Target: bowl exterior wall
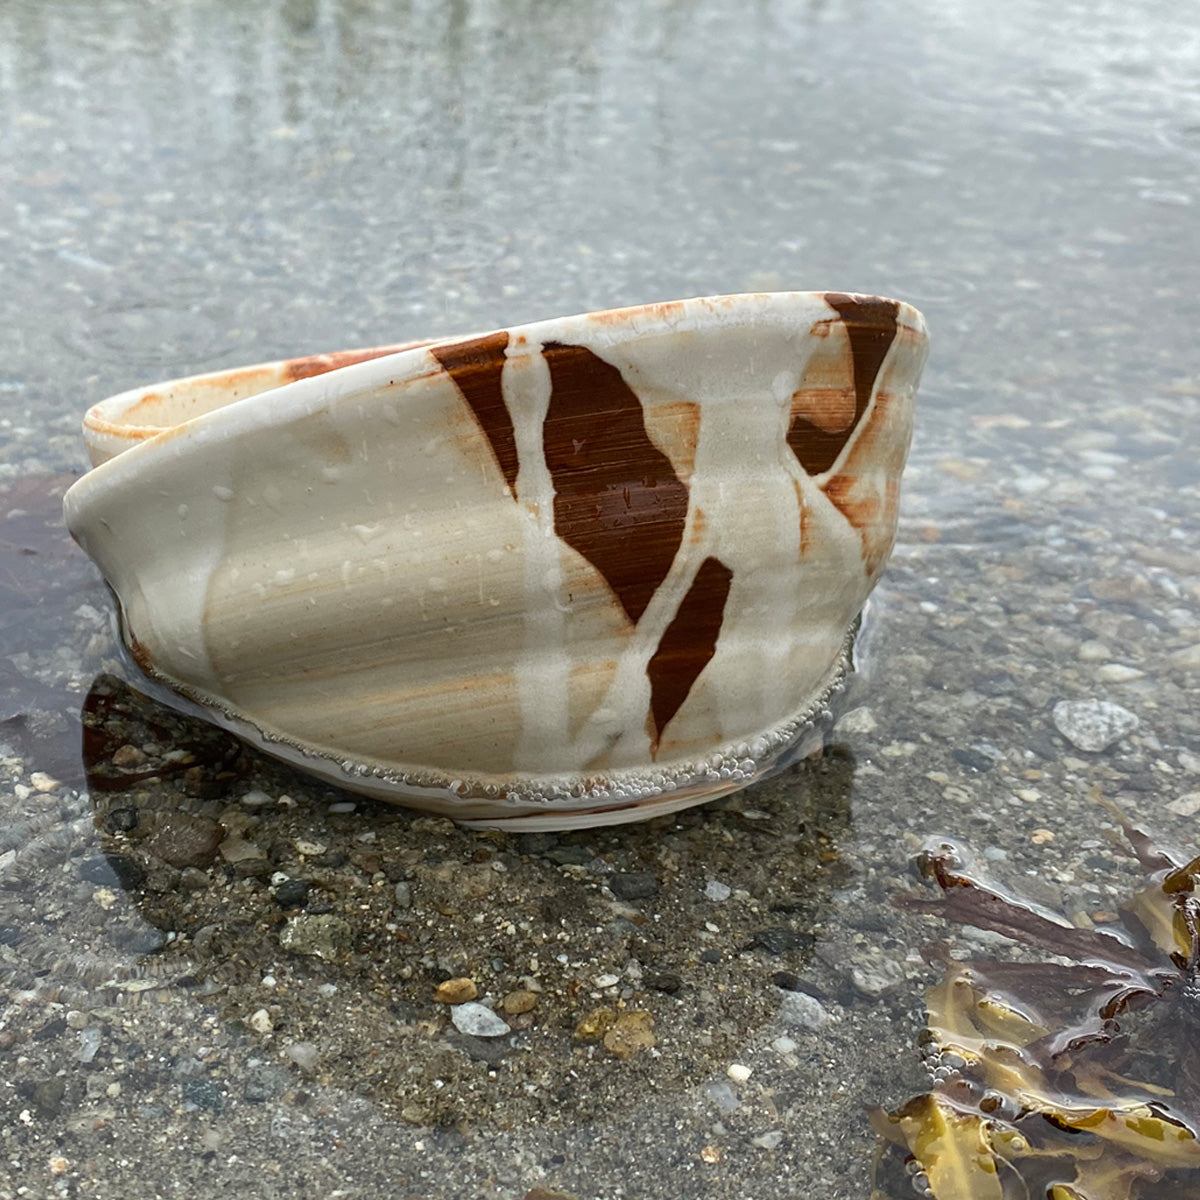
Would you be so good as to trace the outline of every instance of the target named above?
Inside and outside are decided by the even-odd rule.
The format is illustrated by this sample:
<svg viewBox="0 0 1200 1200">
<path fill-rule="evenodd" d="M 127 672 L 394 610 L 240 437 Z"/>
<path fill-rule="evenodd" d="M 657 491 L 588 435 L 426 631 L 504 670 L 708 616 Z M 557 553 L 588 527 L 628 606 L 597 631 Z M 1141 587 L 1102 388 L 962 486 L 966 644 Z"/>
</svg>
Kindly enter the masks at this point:
<svg viewBox="0 0 1200 1200">
<path fill-rule="evenodd" d="M 146 669 L 269 745 L 377 781 L 371 788 L 477 816 L 495 810 L 617 806 L 687 789 L 735 759 L 757 775 L 787 750 L 800 720 L 839 675 L 847 634 L 889 555 L 926 338 L 919 314 L 896 302 L 838 294 L 786 294 L 679 302 L 559 320 L 442 342 L 341 367 L 233 402 L 147 438 L 84 477 L 68 497 L 68 523 L 120 597 L 127 642 Z"/>
</svg>

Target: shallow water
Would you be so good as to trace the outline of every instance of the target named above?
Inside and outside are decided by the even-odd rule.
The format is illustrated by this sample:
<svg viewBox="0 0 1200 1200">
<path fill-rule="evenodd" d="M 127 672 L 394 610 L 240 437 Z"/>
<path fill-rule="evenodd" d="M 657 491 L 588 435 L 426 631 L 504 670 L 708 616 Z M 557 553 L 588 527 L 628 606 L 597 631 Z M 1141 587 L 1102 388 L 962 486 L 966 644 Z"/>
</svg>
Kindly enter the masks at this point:
<svg viewBox="0 0 1200 1200">
<path fill-rule="evenodd" d="M 174 1194 L 524 1197 L 534 1189 L 586 1197 L 867 1196 L 874 1141 L 864 1109 L 895 1106 L 926 1086 L 917 1047 L 924 989 L 939 977 L 918 952 L 930 939 L 994 952 L 994 941 L 891 906 L 914 850 L 939 833 L 973 845 L 999 883 L 1082 924 L 1102 920 L 1140 878 L 1094 788 L 1191 858 L 1200 799 L 1200 579 L 1196 258 L 1200 249 L 1200 38 L 1185 11 L 1154 3 L 1012 3 L 988 15 L 975 3 L 588 3 L 277 0 L 261 5 L 15 0 L 0 18 L 0 885 L 0 1196 Z M 199 369 L 468 330 L 672 296 L 790 287 L 891 293 L 922 308 L 934 333 L 894 559 L 867 615 L 864 670 L 826 760 L 727 801 L 648 826 L 532 839 L 478 834 L 334 793 L 126 692 L 103 586 L 55 523 L 63 485 L 84 467 L 78 416 L 110 392 Z M 471 974 L 484 993 L 537 995 L 504 1047 L 450 1031 L 432 988 L 447 975 Z M 1133 711 L 1141 725 L 1100 754 L 1070 746 L 1051 719 L 1056 702 L 1096 697 Z M 593 1009 L 619 1007 L 653 1017 L 656 1046 L 625 1057 L 573 1035 Z M 311 884 L 302 906 L 281 904 L 275 871 Z M 218 818 L 237 832 L 242 858 L 207 843 Z M 297 928 L 323 938 L 329 958 L 286 948 Z"/>
</svg>

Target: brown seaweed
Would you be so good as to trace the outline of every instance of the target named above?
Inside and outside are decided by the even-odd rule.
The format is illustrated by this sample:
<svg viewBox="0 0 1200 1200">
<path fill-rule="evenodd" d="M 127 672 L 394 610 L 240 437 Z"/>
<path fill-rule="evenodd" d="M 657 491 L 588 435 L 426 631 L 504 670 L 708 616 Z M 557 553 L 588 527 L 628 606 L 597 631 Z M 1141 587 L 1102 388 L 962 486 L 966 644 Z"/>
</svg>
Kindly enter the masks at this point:
<svg viewBox="0 0 1200 1200">
<path fill-rule="evenodd" d="M 945 978 L 928 992 L 923 1050 L 933 1079 L 931 1089 L 894 1111 L 872 1113 L 872 1123 L 885 1141 L 877 1165 L 873 1200 L 894 1200 L 916 1194 L 941 1200 L 1177 1200 L 1200 1195 L 1200 860 L 1165 850 L 1117 813 L 1126 837 L 1148 879 L 1118 910 L 1118 919 L 1108 928 L 1084 929 L 987 881 L 962 847 L 943 840 L 920 854 L 916 866 L 941 890 L 941 898 L 899 896 L 898 905 L 1002 934 L 1053 961 L 951 960 L 945 952 L 931 951 L 945 966 Z"/>
</svg>

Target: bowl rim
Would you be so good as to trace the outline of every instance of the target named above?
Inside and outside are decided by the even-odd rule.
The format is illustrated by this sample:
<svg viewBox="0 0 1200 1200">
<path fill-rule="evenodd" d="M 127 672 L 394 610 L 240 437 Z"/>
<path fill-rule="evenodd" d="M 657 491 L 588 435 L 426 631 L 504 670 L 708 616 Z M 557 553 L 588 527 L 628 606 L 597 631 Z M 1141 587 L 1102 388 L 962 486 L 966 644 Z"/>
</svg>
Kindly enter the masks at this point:
<svg viewBox="0 0 1200 1200">
<path fill-rule="evenodd" d="M 63 497 L 69 514 L 75 515 L 88 493 L 119 485 L 146 457 L 172 445 L 177 454 L 189 443 L 201 444 L 305 416 L 350 395 L 438 375 L 445 370 L 428 350 L 506 332 L 510 345 L 572 339 L 586 332 L 588 345 L 598 350 L 659 330 L 688 332 L 705 328 L 740 328 L 754 324 L 794 323 L 797 313 L 810 308 L 814 321 L 846 322 L 844 316 L 831 306 L 827 296 L 891 308 L 896 326 L 927 345 L 928 333 L 923 315 L 909 303 L 874 294 L 830 291 L 778 291 L 695 297 L 554 317 L 480 333 L 470 333 L 230 367 L 127 389 L 93 404 L 83 417 L 83 437 L 90 449 L 121 440 L 131 443 L 98 458 Z M 122 423 L 118 417 L 150 398 L 175 389 L 199 385 L 228 388 L 234 395 L 210 409 L 173 425 L 149 425 L 142 422 Z M 279 381 L 257 389 L 253 381 L 274 377 Z"/>
</svg>

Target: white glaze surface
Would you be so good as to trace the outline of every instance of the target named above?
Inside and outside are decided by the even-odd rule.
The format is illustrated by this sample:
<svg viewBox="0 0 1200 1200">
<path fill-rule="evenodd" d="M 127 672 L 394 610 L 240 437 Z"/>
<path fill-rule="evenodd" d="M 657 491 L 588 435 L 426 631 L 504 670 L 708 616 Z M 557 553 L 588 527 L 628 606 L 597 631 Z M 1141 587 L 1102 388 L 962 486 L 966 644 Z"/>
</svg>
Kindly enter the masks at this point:
<svg viewBox="0 0 1200 1200">
<path fill-rule="evenodd" d="M 350 786 L 468 817 L 553 809 L 556 814 L 652 801 L 660 788 L 686 804 L 740 786 L 775 763 L 841 675 L 845 638 L 888 554 L 926 338 L 919 313 L 894 304 L 895 333 L 874 375 L 865 409 L 854 424 L 854 360 L 845 323 L 822 294 L 788 293 L 698 300 L 567 318 L 509 330 L 488 377 L 511 425 L 516 477 L 507 478 L 503 446 L 436 353 L 454 353 L 460 339 L 408 349 L 290 382 L 286 363 L 127 392 L 90 412 L 86 427 L 98 466 L 67 493 L 67 523 L 120 597 L 128 639 L 140 663 L 244 735 Z M 584 492 L 583 531 L 572 544 L 557 506 L 576 480 L 597 469 L 582 438 L 564 440 L 551 362 L 630 395 L 637 413 L 597 421 L 595 436 L 629 452 L 630 491 L 614 509 L 612 481 L 596 485 L 595 524 Z M 798 414 L 827 432 L 854 425 L 829 467 L 810 475 L 787 440 Z M 662 580 L 635 596 L 612 563 L 611 525 L 630 514 L 616 555 L 643 555 Z M 684 685 L 667 681 L 671 637 L 700 668 Z M 722 602 L 687 606 L 702 569 Z M 716 619 L 713 646 L 687 646 L 688 628 Z M 648 470 L 674 475 L 638 492 Z M 160 400 L 161 433 L 143 417 Z M 679 508 L 679 531 L 659 512 Z"/>
</svg>

